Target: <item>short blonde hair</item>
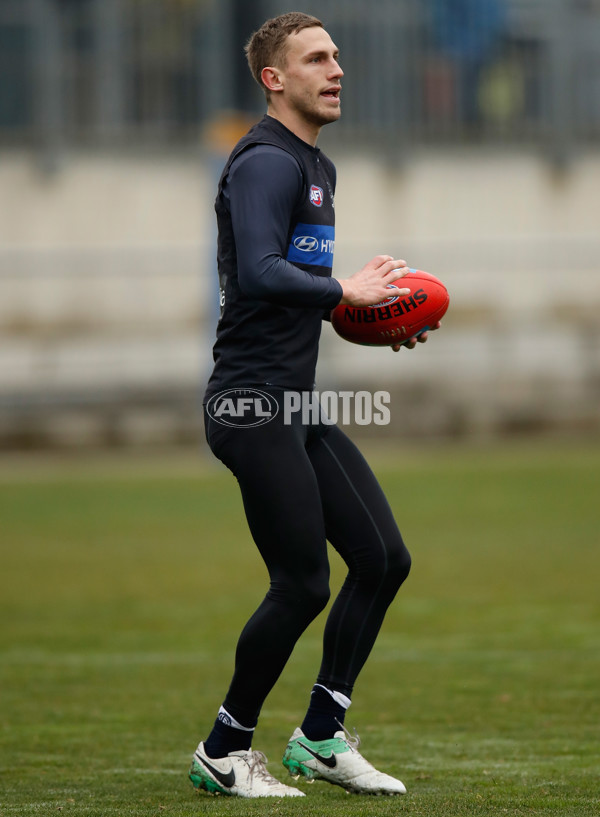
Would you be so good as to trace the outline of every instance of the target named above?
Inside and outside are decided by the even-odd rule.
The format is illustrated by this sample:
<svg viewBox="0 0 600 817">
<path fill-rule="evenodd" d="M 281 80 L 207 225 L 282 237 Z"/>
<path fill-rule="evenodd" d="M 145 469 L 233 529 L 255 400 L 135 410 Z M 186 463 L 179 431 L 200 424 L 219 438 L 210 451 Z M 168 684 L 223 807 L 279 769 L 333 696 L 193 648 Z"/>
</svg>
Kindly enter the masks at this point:
<svg viewBox="0 0 600 817">
<path fill-rule="evenodd" d="M 253 33 L 245 47 L 245 52 L 251 72 L 255 80 L 263 89 L 268 100 L 271 92 L 265 87 L 261 76 L 263 68 L 269 66 L 284 67 L 285 63 L 287 47 L 287 38 L 291 35 L 299 32 L 304 29 L 314 27 L 323 27 L 323 23 L 315 17 L 301 12 L 290 12 L 267 20 L 257 31 Z"/>
</svg>

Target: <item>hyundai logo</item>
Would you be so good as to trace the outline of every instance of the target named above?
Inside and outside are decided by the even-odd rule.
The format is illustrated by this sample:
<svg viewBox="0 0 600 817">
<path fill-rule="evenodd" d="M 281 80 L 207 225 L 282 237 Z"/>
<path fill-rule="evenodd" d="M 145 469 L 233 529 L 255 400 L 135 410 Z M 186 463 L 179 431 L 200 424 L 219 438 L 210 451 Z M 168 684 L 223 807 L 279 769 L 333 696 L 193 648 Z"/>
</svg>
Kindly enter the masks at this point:
<svg viewBox="0 0 600 817">
<path fill-rule="evenodd" d="M 317 239 L 311 236 L 299 236 L 294 240 L 293 244 L 295 248 L 301 251 L 306 252 L 311 252 L 315 251 L 318 247 L 319 243 Z"/>
</svg>

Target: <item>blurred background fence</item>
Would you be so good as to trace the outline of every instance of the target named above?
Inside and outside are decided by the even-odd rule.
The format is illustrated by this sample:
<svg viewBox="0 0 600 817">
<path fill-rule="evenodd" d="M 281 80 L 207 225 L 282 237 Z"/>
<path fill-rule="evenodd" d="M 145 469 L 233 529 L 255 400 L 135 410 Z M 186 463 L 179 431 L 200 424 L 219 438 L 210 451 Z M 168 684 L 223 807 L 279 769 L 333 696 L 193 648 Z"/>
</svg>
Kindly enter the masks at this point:
<svg viewBox="0 0 600 817">
<path fill-rule="evenodd" d="M 407 433 L 493 433 L 509 429 L 587 428 L 600 426 L 600 221 L 597 211 L 600 172 L 600 1 L 582 0 L 305 0 L 299 7 L 322 18 L 340 49 L 344 78 L 342 121 L 324 131 L 321 144 L 339 166 L 337 275 L 349 274 L 377 252 L 393 252 L 447 280 L 453 300 L 443 332 L 411 357 L 403 352 L 392 379 L 386 354 L 347 346 L 325 332 L 320 372 L 324 385 L 386 387 L 397 395 L 398 425 Z M 0 446 L 11 447 L 189 439 L 198 436 L 198 399 L 208 367 L 216 311 L 212 204 L 217 173 L 235 136 L 262 113 L 264 102 L 246 67 L 242 45 L 264 19 L 299 6 L 265 0 L 0 0 Z"/>
<path fill-rule="evenodd" d="M 306 0 L 301 8 L 322 17 L 341 45 L 344 67 L 352 81 L 345 93 L 344 117 L 337 131 L 337 138 L 352 142 L 360 138 L 392 145 L 393 150 L 416 143 L 445 143 L 475 136 L 493 144 L 529 144 L 539 146 L 553 161 L 565 161 L 578 146 L 595 141 L 600 133 L 600 9 L 597 0 Z M 199 130 L 223 108 L 255 113 L 263 104 L 245 65 L 242 46 L 249 34 L 266 18 L 296 6 L 268 0 L 80 0 L 0 0 L 1 89 L 0 136 L 3 144 L 29 144 L 56 160 L 55 151 L 72 146 L 191 145 L 197 142 Z"/>
</svg>

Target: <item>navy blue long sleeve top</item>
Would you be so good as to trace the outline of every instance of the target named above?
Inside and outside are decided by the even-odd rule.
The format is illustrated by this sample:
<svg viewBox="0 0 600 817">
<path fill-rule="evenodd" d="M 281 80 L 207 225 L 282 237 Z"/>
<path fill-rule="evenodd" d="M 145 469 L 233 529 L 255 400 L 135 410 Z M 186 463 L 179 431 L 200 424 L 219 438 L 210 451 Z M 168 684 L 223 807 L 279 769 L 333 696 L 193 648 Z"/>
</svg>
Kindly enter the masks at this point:
<svg viewBox="0 0 600 817">
<path fill-rule="evenodd" d="M 219 231 L 217 255 L 219 273 L 221 313 L 213 353 L 215 364 L 206 393 L 207 397 L 224 388 L 263 385 L 300 389 L 313 388 L 322 319 L 342 298 L 342 285 L 333 278 L 335 168 L 329 159 L 317 148 L 305 143 L 276 120 L 266 116 L 232 151 L 221 178 L 215 206 Z"/>
</svg>

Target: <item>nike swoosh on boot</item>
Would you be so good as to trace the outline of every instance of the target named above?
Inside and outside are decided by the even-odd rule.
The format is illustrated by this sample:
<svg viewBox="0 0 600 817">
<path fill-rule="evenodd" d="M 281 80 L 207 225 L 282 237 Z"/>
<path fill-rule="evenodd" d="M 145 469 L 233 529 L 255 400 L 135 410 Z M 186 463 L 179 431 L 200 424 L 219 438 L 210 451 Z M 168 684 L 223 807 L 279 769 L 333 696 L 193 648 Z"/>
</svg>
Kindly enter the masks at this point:
<svg viewBox="0 0 600 817">
<path fill-rule="evenodd" d="M 208 770 L 220 784 L 227 788 L 231 788 L 235 783 L 235 773 L 233 767 L 233 765 L 228 772 L 223 772 L 208 762 L 200 755 L 196 752 L 195 756 Z"/>
</svg>

